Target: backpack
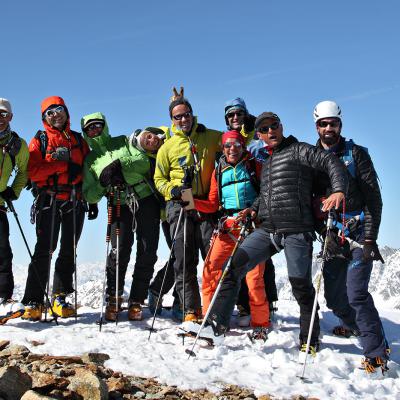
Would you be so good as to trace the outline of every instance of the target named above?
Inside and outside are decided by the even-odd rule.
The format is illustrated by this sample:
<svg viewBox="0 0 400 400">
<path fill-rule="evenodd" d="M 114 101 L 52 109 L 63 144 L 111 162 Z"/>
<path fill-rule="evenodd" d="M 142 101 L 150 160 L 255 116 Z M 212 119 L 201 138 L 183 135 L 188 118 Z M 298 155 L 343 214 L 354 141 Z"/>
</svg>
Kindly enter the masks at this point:
<svg viewBox="0 0 400 400">
<path fill-rule="evenodd" d="M 16 169 L 15 168 L 16 162 L 15 158 L 21 148 L 21 140 L 19 136 L 16 132 L 12 131 L 11 132 L 11 136 L 9 141 L 4 146 L 5 151 L 9 156 L 11 160 L 12 166 L 12 170 Z"/>
<path fill-rule="evenodd" d="M 348 139 L 350 140 L 345 140 L 345 150 L 343 154 L 339 159 L 343 162 L 351 176 L 356 179 L 356 166 L 354 160 L 353 153 L 353 149 L 354 143 L 352 139 Z M 362 146 L 358 146 L 360 147 L 365 151 L 368 153 L 368 148 Z"/>
<path fill-rule="evenodd" d="M 46 131 L 38 130 L 38 131 L 35 136 L 35 138 L 39 140 L 40 144 L 40 149 L 42 156 L 43 160 L 45 157 L 47 152 L 48 140 L 47 134 Z M 75 145 L 71 148 L 78 148 L 82 149 L 83 147 L 82 141 L 82 137 L 81 133 L 71 130 L 71 133 L 75 138 L 77 142 L 77 145 Z"/>
</svg>

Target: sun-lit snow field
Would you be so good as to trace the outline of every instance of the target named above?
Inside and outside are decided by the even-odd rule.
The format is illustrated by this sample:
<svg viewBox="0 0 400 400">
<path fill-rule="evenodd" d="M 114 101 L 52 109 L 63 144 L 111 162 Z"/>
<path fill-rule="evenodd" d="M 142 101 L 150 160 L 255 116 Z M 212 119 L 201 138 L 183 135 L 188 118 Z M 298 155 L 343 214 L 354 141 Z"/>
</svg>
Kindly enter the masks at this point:
<svg viewBox="0 0 400 400">
<path fill-rule="evenodd" d="M 210 348 L 201 343 L 195 348 L 196 358 L 189 359 L 184 349 L 191 348 L 194 339 L 186 338 L 185 343 L 177 336 L 179 324 L 171 320 L 169 311 L 164 310 L 163 315 L 156 320 L 155 326 L 157 330 L 148 341 L 151 317 L 147 307 L 144 313 L 145 319 L 140 322 L 128 322 L 126 313 L 122 312 L 118 325 L 108 322 L 100 333 L 96 322 L 98 318 L 103 267 L 99 264 L 79 265 L 79 301 L 82 305 L 77 324 L 73 319 L 59 320 L 59 325 L 13 320 L 1 327 L 0 339 L 10 339 L 15 343 L 23 344 L 35 352 L 63 355 L 72 355 L 87 352 L 107 352 L 111 358 L 105 365 L 127 374 L 154 377 L 162 382 L 184 388 L 207 388 L 216 392 L 225 383 L 239 384 L 254 389 L 256 394 L 268 393 L 278 397 L 289 397 L 295 394 L 307 395 L 323 399 L 400 399 L 400 310 L 393 308 L 392 302 L 383 300 L 380 296 L 377 303 L 392 352 L 387 375 L 368 376 L 359 368 L 362 356 L 355 339 L 344 339 L 333 337 L 330 332 L 332 328 L 339 321 L 326 308 L 321 298 L 321 317 L 322 347 L 315 359 L 309 358 L 304 381 L 298 378 L 303 368 L 298 362 L 297 340 L 298 336 L 298 308 L 296 303 L 290 299 L 278 301 L 278 313 L 274 316 L 273 329 L 265 343 L 252 345 L 246 334 L 246 330 L 237 328 L 233 317 L 233 328 L 220 345 Z M 25 284 L 26 267 L 14 266 L 16 285 L 15 298 L 20 298 Z M 277 283 L 281 290 L 281 298 L 287 298 L 285 267 L 277 267 Z M 37 347 L 30 345 L 32 340 L 45 343 Z M 166 298 L 164 304 L 170 302 L 171 298 Z"/>
</svg>

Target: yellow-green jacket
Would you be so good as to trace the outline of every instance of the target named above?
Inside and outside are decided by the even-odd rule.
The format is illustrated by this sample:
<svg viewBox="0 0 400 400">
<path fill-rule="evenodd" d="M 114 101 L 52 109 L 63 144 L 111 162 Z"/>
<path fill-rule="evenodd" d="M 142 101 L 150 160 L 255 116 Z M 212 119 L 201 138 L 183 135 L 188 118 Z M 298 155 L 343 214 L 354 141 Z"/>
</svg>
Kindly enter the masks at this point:
<svg viewBox="0 0 400 400">
<path fill-rule="evenodd" d="M 215 158 L 216 154 L 220 149 L 222 132 L 206 128 L 204 125 L 196 123 L 198 118 L 194 117 L 192 132 L 189 137 L 173 124 L 171 126 L 172 137 L 164 143 L 158 151 L 157 155 L 154 179 L 156 188 L 164 197 L 167 201 L 171 199 L 170 193 L 173 186 L 181 186 L 184 173 L 182 166 L 190 166 L 194 165 L 194 157 L 191 148 L 189 138 L 195 146 L 198 159 L 199 159 L 200 169 L 195 176 L 192 185 L 194 195 L 198 197 L 202 197 L 207 195 L 209 191 L 211 176 L 215 166 Z"/>
<path fill-rule="evenodd" d="M 11 187 L 18 198 L 28 179 L 27 168 L 29 157 L 29 153 L 27 144 L 25 140 L 19 137 L 17 138 L 22 142 L 19 150 L 15 156 L 15 177 L 11 185 Z M 8 182 L 13 170 L 13 165 L 11 156 L 7 153 L 7 145 L 12 137 L 12 133 L 10 130 L 10 133 L 0 140 L 0 192 L 5 190 L 8 184 Z M 0 206 L 4 206 L 4 200 L 0 197 Z"/>
</svg>

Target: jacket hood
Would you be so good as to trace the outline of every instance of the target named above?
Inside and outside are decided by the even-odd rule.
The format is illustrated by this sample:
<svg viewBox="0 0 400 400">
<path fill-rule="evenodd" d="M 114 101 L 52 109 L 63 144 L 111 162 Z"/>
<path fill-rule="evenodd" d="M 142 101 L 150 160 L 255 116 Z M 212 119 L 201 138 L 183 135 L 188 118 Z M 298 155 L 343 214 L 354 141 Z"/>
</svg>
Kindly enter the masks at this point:
<svg viewBox="0 0 400 400">
<path fill-rule="evenodd" d="M 44 99 L 41 104 L 41 109 L 42 119 L 44 127 L 47 132 L 60 132 L 55 128 L 48 124 L 44 118 L 43 119 L 43 114 L 50 106 L 55 105 L 61 105 L 66 108 L 65 109 L 67 114 L 67 120 L 66 125 L 64 129 L 65 132 L 69 133 L 70 131 L 70 117 L 68 109 L 65 104 L 64 99 L 58 96 L 51 96 Z"/>
<path fill-rule="evenodd" d="M 84 138 L 88 144 L 91 149 L 95 151 L 100 151 L 106 148 L 106 144 L 109 142 L 110 138 L 109 130 L 107 122 L 105 117 L 101 112 L 96 112 L 85 116 L 81 118 L 81 126 Z M 90 120 L 99 120 L 104 121 L 104 127 L 100 135 L 93 138 L 88 137 L 86 133 L 83 128 Z"/>
</svg>

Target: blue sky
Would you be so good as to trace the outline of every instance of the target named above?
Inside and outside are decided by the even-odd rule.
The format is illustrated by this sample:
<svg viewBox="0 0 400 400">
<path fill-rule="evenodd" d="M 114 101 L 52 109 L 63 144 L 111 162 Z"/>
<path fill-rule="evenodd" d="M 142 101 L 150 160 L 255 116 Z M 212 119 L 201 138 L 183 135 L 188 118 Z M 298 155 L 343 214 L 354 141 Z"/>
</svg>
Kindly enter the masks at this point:
<svg viewBox="0 0 400 400">
<path fill-rule="evenodd" d="M 28 141 L 41 128 L 40 103 L 47 96 L 58 95 L 64 98 L 70 111 L 72 128 L 80 130 L 80 117 L 98 110 L 106 114 L 112 135 L 128 134 L 138 127 L 169 124 L 168 104 L 172 86 L 185 86 L 185 92 L 201 122 L 212 128 L 224 129 L 223 107 L 225 101 L 238 96 L 244 97 L 250 111 L 255 115 L 270 109 L 280 115 L 286 134 L 293 134 L 301 140 L 314 143 L 317 137 L 312 118 L 313 107 L 320 101 L 330 99 L 339 102 L 343 113 L 343 135 L 369 148 L 381 181 L 384 207 L 379 243 L 400 248 L 398 200 L 399 140 L 397 122 L 400 88 L 399 25 L 400 5 L 395 1 L 279 1 L 150 1 L 104 1 L 58 2 L 43 0 L 39 2 L 25 1 L 5 2 L 1 9 L 2 53 L 0 97 L 6 97 L 12 102 L 14 113 L 12 128 Z M 78 262 L 101 260 L 105 257 L 105 212 L 103 207 L 97 221 L 86 221 L 78 252 Z M 35 242 L 34 228 L 29 222 L 29 209 L 33 198 L 25 190 L 20 200 L 15 204 L 32 248 Z M 10 215 L 14 261 L 18 263 L 27 262 L 28 258 L 13 219 Z M 160 256 L 166 257 L 166 247 L 161 245 Z"/>
</svg>

